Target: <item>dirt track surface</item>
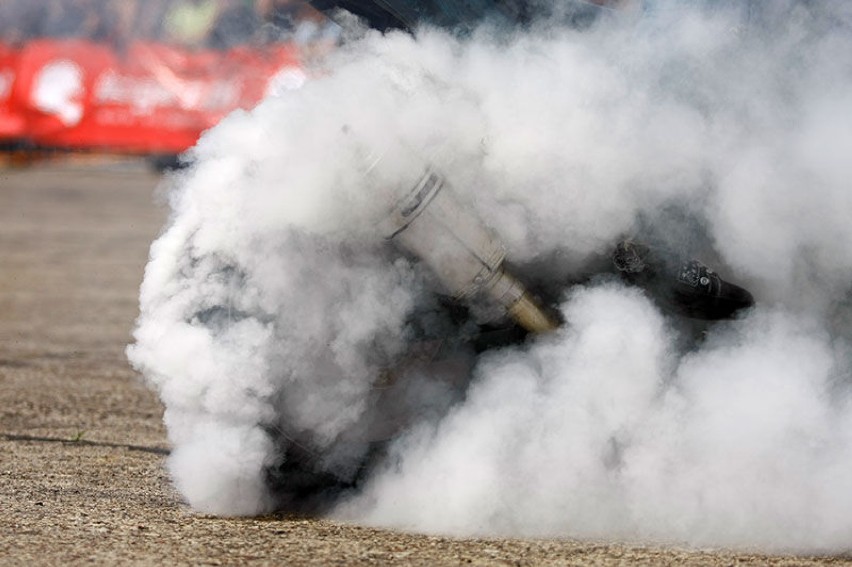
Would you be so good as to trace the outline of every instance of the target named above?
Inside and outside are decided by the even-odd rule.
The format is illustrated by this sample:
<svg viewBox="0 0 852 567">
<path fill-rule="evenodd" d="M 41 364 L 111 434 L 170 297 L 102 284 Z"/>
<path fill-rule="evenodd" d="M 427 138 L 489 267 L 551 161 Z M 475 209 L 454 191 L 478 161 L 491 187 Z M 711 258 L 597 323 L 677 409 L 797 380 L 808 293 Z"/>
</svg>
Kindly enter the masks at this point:
<svg viewBox="0 0 852 567">
<path fill-rule="evenodd" d="M 194 515 L 170 486 L 162 465 L 169 449 L 161 422 L 162 407 L 126 363 L 124 352 L 137 311 L 137 295 L 150 243 L 164 222 L 166 211 L 153 203 L 159 177 L 133 161 L 104 163 L 50 163 L 22 169 L 0 169 L 0 565 L 110 564 L 315 565 L 664 565 L 796 565 L 852 563 L 849 557 L 783 557 L 570 541 L 456 539 L 422 536 L 302 518 L 223 519 Z"/>
</svg>

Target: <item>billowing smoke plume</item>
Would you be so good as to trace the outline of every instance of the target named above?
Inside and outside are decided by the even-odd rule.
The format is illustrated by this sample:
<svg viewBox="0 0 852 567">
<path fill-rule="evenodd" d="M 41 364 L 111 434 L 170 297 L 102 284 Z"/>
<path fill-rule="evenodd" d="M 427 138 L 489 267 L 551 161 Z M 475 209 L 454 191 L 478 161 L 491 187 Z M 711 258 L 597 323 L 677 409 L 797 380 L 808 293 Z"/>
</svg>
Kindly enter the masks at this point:
<svg viewBox="0 0 852 567">
<path fill-rule="evenodd" d="M 484 29 L 462 40 L 425 28 L 416 35 L 367 33 L 343 47 L 305 88 L 267 101 L 250 113 L 236 113 L 205 135 L 193 153 L 194 166 L 171 180 L 172 219 L 153 247 L 141 294 L 141 316 L 129 357 L 160 393 L 174 452 L 168 463 L 175 483 L 194 509 L 219 514 L 259 514 L 281 503 L 269 488 L 269 468 L 285 459 L 281 439 L 308 440 L 327 471 L 343 474 L 369 450 L 360 435 L 384 372 L 409 354 L 421 328 L 441 325 L 428 318 L 435 282 L 426 268 L 388 247 L 380 223 L 428 162 L 449 180 L 460 198 L 495 229 L 515 265 L 571 269 L 589 255 L 606 253 L 617 238 L 649 226 L 672 246 L 710 255 L 726 276 L 754 291 L 758 305 L 738 320 L 717 324 L 698 342 L 684 339 L 680 323 L 660 311 L 642 291 L 605 278 L 567 289 L 560 305 L 566 323 L 559 331 L 513 347 L 491 350 L 473 360 L 471 386 L 457 402 L 429 376 L 409 380 L 407 398 L 424 408 L 388 448 L 389 455 L 358 490 L 339 501 L 335 515 L 381 525 L 455 534 L 555 535 L 803 550 L 836 550 L 848 546 L 852 532 L 852 358 L 848 294 L 852 283 L 852 165 L 852 9 L 841 2 L 738 3 L 714 10 L 677 7 L 620 12 L 585 29 L 540 26 L 509 37 Z"/>
</svg>

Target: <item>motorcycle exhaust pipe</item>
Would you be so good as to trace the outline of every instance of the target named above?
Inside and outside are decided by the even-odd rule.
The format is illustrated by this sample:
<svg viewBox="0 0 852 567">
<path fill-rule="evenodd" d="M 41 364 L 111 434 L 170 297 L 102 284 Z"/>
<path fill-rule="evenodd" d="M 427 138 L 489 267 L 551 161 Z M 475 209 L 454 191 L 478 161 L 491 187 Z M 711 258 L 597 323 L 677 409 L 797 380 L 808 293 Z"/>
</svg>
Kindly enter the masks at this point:
<svg viewBox="0 0 852 567">
<path fill-rule="evenodd" d="M 387 238 L 423 261 L 430 267 L 447 291 L 457 300 L 464 301 L 484 296 L 502 307 L 506 313 L 525 329 L 534 333 L 544 333 L 557 329 L 558 323 L 542 309 L 520 281 L 507 271 L 504 265 L 505 248 L 488 228 L 456 200 L 443 176 L 428 168 L 409 193 L 397 202 L 384 227 Z"/>
</svg>

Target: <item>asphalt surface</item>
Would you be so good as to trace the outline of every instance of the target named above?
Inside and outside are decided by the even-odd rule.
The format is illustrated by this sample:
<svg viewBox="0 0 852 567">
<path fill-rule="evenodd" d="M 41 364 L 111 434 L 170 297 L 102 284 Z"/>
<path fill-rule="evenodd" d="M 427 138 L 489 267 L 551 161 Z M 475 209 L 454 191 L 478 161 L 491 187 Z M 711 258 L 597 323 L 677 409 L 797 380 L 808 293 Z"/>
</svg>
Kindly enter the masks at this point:
<svg viewBox="0 0 852 567">
<path fill-rule="evenodd" d="M 137 290 L 142 278 L 148 247 L 164 223 L 168 212 L 155 201 L 160 177 L 135 161 L 74 160 L 0 168 L 0 565 L 479 565 L 785 565 L 852 564 L 852 557 L 796 557 L 561 540 L 456 539 L 410 534 L 342 524 L 320 519 L 279 516 L 248 519 L 213 518 L 193 514 L 170 485 L 163 466 L 169 449 L 161 419 L 162 406 L 131 369 L 123 356 L 137 312 Z"/>
</svg>

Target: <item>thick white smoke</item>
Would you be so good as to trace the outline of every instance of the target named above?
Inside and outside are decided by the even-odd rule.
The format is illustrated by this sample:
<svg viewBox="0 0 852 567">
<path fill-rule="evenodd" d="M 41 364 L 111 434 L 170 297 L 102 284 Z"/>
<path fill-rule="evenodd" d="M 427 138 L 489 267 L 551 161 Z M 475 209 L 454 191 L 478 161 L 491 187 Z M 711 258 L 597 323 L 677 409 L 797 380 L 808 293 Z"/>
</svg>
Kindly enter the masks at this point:
<svg viewBox="0 0 852 567">
<path fill-rule="evenodd" d="M 129 357 L 161 394 L 174 452 L 169 462 L 174 481 L 194 509 L 219 514 L 256 514 L 280 504 L 268 488 L 266 468 L 282 459 L 275 432 L 295 440 L 309 439 L 329 472 L 347 468 L 368 450 L 358 439 L 384 369 L 406 355 L 433 281 L 422 266 L 389 250 L 378 225 L 427 160 L 450 180 L 460 197 L 497 231 L 516 266 L 554 258 L 569 268 L 641 225 L 653 225 L 673 246 L 709 252 L 727 277 L 754 291 L 758 305 L 739 320 L 715 325 L 700 343 L 686 350 L 681 330 L 640 291 L 605 279 L 567 290 L 561 306 L 567 324 L 555 334 L 479 356 L 466 397 L 438 420 L 439 409 L 406 429 L 361 491 L 344 499 L 334 513 L 356 521 L 453 534 L 555 535 L 801 550 L 847 550 L 852 533 L 852 358 L 848 294 L 852 283 L 852 194 L 848 187 L 852 166 L 852 10 L 840 2 L 777 2 L 761 10 L 673 8 L 620 13 L 585 30 L 543 26 L 508 38 L 482 31 L 462 41 L 428 29 L 416 36 L 367 34 L 337 52 L 324 72 L 299 91 L 266 101 L 251 113 L 236 113 L 205 135 L 194 152 L 195 166 L 172 179 L 172 220 L 153 246 L 142 289 L 141 314 Z M 414 380 L 410 392 L 425 407 L 443 407 L 449 394 Z"/>
</svg>

